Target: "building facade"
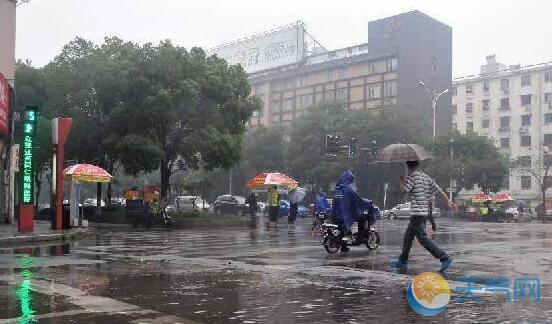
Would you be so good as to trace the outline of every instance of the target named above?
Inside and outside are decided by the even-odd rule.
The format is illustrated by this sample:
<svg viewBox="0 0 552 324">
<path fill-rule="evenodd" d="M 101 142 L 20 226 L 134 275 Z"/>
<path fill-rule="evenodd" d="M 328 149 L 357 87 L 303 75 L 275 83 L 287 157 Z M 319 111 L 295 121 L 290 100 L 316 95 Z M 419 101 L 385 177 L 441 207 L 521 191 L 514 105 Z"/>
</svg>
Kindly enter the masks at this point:
<svg viewBox="0 0 552 324">
<path fill-rule="evenodd" d="M 438 91 L 451 87 L 452 75 L 452 28 L 418 11 L 413 11 L 395 16 L 369 22 L 367 43 L 332 51 L 325 51 L 305 56 L 296 63 L 250 73 L 250 82 L 252 86 L 252 93 L 262 99 L 264 105 L 262 110 L 254 114 L 250 121 L 251 127 L 289 124 L 293 119 L 302 114 L 311 106 L 326 101 L 337 101 L 342 103 L 349 109 L 365 109 L 397 107 L 419 111 L 424 118 L 429 134 L 432 130 L 433 123 L 430 99 L 425 89 L 418 84 L 421 80 L 430 88 Z M 436 116 L 438 133 L 448 131 L 451 127 L 451 97 L 447 94 L 440 99 Z"/>
<path fill-rule="evenodd" d="M 16 0 L 0 0 L 0 71 L 12 86 L 14 86 L 15 70 L 15 49 L 16 27 Z"/>
<path fill-rule="evenodd" d="M 543 200 L 536 180 L 530 173 L 531 168 L 535 169 L 547 156 L 548 146 L 552 145 L 552 63 L 546 63 L 522 67 L 518 65 L 507 66 L 497 62 L 495 55 L 487 56 L 487 63 L 481 67 L 480 75 L 455 79 L 452 100 L 453 127 L 462 133 L 472 132 L 490 137 L 502 153 L 506 154 L 513 160 L 519 160 L 520 166 L 512 171 L 504 183 L 504 190 L 508 190 L 515 199 L 525 201 L 533 206 Z"/>
</svg>

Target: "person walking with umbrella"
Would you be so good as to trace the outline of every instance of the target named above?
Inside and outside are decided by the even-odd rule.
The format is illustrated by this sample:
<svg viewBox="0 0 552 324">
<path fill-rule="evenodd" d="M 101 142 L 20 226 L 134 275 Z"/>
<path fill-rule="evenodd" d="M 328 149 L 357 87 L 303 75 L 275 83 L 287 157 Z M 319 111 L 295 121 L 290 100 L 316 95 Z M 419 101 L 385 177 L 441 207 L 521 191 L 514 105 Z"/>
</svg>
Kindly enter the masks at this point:
<svg viewBox="0 0 552 324">
<path fill-rule="evenodd" d="M 440 272 L 444 272 L 450 265 L 453 259 L 436 245 L 432 240 L 428 238 L 426 231 L 426 219 L 429 213 L 429 208 L 430 202 L 435 194 L 438 193 L 444 198 L 448 205 L 449 209 L 453 209 L 454 205 L 449 200 L 447 196 L 431 177 L 418 170 L 419 165 L 419 161 L 407 161 L 408 174 L 406 178 L 400 176 L 400 187 L 402 191 L 411 194 L 410 213 L 410 222 L 405 232 L 403 242 L 402 252 L 398 259 L 391 260 L 391 264 L 396 267 L 406 267 L 408 263 L 408 259 L 413 240 L 416 237 L 422 246 L 441 262 Z"/>
<path fill-rule="evenodd" d="M 406 267 L 408 263 L 408 259 L 413 240 L 416 237 L 422 246 L 432 254 L 433 256 L 441 261 L 441 272 L 445 271 L 451 264 L 452 258 L 427 237 L 426 229 L 426 220 L 428 219 L 432 222 L 432 226 L 436 230 L 430 210 L 431 202 L 438 192 L 446 201 L 450 209 L 454 209 L 453 203 L 449 200 L 447 196 L 431 177 L 424 173 L 418 170 L 419 166 L 419 161 L 431 158 L 431 155 L 421 146 L 414 144 L 403 144 L 399 143 L 389 145 L 377 153 L 376 159 L 376 163 L 406 162 L 408 177 L 400 176 L 400 187 L 403 192 L 409 193 L 411 197 L 410 208 L 410 222 L 405 232 L 403 241 L 402 252 L 398 259 L 392 259 L 391 264 L 396 267 Z"/>
</svg>

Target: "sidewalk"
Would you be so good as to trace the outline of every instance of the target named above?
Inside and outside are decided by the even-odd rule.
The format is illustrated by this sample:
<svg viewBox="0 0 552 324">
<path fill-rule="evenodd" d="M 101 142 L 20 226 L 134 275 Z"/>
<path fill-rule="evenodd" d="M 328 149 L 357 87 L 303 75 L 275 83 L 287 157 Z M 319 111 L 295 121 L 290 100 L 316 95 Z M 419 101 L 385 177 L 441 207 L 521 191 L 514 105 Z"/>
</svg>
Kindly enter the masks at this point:
<svg viewBox="0 0 552 324">
<path fill-rule="evenodd" d="M 0 245 L 14 245 L 32 243 L 52 241 L 62 241 L 80 238 L 81 237 L 86 236 L 89 230 L 85 228 L 76 228 L 60 231 L 51 230 L 51 223 L 47 221 L 43 221 L 35 220 L 33 233 L 19 233 L 17 223 L 13 224 L 0 224 Z"/>
</svg>

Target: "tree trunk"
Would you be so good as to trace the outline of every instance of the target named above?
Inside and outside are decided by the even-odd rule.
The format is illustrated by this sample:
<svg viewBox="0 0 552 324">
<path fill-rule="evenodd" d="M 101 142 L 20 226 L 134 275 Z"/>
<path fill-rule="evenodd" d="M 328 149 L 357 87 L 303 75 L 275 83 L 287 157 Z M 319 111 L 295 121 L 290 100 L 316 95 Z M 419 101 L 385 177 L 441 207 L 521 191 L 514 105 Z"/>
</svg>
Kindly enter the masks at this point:
<svg viewBox="0 0 552 324">
<path fill-rule="evenodd" d="M 163 160 L 162 159 L 160 167 L 161 185 L 161 201 L 166 202 L 168 197 L 169 184 L 170 176 L 170 170 L 169 170 L 167 161 Z"/>
<path fill-rule="evenodd" d="M 37 174 L 35 176 L 35 184 L 36 188 L 35 193 L 35 202 L 34 200 L 35 206 L 38 206 L 40 194 L 42 182 L 41 179 L 41 175 Z"/>
<path fill-rule="evenodd" d="M 543 208 L 542 210 L 543 214 L 542 216 L 546 215 L 546 190 L 545 187 L 542 191 L 542 200 Z"/>
</svg>

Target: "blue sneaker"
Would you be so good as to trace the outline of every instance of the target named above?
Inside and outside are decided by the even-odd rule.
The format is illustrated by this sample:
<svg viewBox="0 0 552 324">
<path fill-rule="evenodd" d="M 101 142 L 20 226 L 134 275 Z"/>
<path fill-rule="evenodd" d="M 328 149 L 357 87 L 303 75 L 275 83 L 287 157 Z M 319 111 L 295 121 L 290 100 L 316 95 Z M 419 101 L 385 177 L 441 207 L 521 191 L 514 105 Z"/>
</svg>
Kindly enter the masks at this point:
<svg viewBox="0 0 552 324">
<path fill-rule="evenodd" d="M 407 261 L 403 261 L 398 259 L 392 259 L 390 262 L 392 266 L 400 268 L 406 268 L 408 264 Z"/>
<path fill-rule="evenodd" d="M 444 272 L 450 265 L 452 261 L 452 258 L 449 256 L 442 260 L 441 261 L 441 267 L 439 271 L 442 272 Z"/>
</svg>

